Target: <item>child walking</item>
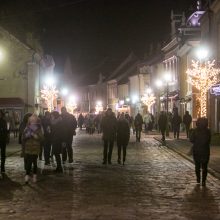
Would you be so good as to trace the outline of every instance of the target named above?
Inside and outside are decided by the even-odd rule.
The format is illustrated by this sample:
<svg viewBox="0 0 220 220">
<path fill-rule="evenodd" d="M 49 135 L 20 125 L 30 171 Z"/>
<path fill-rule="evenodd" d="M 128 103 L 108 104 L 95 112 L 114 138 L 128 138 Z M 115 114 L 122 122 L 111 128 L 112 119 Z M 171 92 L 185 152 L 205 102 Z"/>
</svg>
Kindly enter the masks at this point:
<svg viewBox="0 0 220 220">
<path fill-rule="evenodd" d="M 25 161 L 24 159 L 26 173 L 25 178 L 25 183 L 28 184 L 30 177 L 32 169 L 32 164 L 33 166 L 33 182 L 37 182 L 37 159 L 40 152 L 41 144 L 41 143 L 43 139 L 43 134 L 41 126 L 40 120 L 37 115 L 33 114 L 28 120 L 28 122 L 23 134 L 24 149 L 24 153 Z"/>
</svg>

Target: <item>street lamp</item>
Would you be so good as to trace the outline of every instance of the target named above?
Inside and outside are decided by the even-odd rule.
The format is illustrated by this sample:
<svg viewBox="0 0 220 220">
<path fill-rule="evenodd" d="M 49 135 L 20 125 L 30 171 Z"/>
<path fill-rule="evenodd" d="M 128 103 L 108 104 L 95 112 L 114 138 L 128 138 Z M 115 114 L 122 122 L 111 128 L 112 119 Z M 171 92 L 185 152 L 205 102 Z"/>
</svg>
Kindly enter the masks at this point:
<svg viewBox="0 0 220 220">
<path fill-rule="evenodd" d="M 168 115 L 169 99 L 169 84 L 171 81 L 171 75 L 170 73 L 166 73 L 163 75 L 164 81 L 158 80 L 156 81 L 156 85 L 158 88 L 162 88 L 160 87 L 165 86 L 166 90 L 165 89 L 166 97 L 166 104 L 165 106 L 167 118 L 167 123 L 166 136 L 169 136 L 169 132 L 168 117 L 169 119 Z"/>
<path fill-rule="evenodd" d="M 191 68 L 187 69 L 186 74 L 187 72 L 188 78 L 188 82 L 197 89 L 198 89 L 199 92 L 200 110 L 198 114 L 201 117 L 207 117 L 207 93 L 210 88 L 218 82 L 218 76 L 220 72 L 220 69 L 216 68 L 215 67 L 215 60 L 209 61 L 205 61 L 205 58 L 207 58 L 208 53 L 207 51 L 203 49 L 199 49 L 197 53 L 199 56 L 197 61 L 193 60 L 192 59 L 192 64 Z"/>
</svg>

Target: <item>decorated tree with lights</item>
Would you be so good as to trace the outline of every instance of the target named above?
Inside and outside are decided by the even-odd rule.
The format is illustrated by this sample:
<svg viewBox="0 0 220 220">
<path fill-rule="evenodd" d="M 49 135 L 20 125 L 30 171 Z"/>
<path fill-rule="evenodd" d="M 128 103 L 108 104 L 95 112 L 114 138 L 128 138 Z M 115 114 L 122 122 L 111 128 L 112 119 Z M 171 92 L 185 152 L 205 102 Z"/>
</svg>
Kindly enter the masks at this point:
<svg viewBox="0 0 220 220">
<path fill-rule="evenodd" d="M 197 89 L 198 89 L 199 93 L 200 107 L 200 116 L 203 117 L 207 117 L 207 93 L 210 88 L 215 84 L 218 82 L 218 76 L 220 72 L 220 69 L 216 68 L 215 67 L 215 61 L 207 61 L 203 63 L 199 61 L 194 61 L 193 59 L 192 63 L 192 67 L 187 70 L 186 72 L 188 76 L 188 82 Z"/>
<path fill-rule="evenodd" d="M 56 98 L 57 98 L 58 94 L 59 91 L 57 90 L 55 85 L 44 85 L 42 90 L 41 91 L 41 98 L 46 101 L 47 106 L 49 111 L 52 111 L 53 109 L 53 103 Z"/>
<path fill-rule="evenodd" d="M 148 110 L 155 102 L 156 97 L 151 94 L 145 93 L 143 97 L 142 96 L 141 101 L 144 102 L 142 103 L 148 107 Z"/>
</svg>

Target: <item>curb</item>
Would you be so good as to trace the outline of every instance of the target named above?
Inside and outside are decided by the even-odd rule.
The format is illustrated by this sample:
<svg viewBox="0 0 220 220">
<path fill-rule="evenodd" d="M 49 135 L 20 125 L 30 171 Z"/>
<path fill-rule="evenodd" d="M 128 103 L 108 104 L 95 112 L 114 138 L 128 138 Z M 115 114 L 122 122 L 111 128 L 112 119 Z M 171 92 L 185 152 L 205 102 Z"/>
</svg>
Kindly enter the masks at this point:
<svg viewBox="0 0 220 220">
<path fill-rule="evenodd" d="M 182 153 L 177 150 L 174 149 L 165 142 L 165 143 L 164 147 L 165 146 L 174 152 L 178 154 L 183 157 L 183 158 L 187 160 L 193 164 L 194 164 L 193 158 L 192 160 L 189 156 L 188 156 Z M 208 173 L 209 173 L 213 176 L 218 179 L 220 179 L 220 172 L 217 171 L 209 167 L 208 168 Z M 154 139 L 162 144 L 163 144 L 163 142 L 157 138 L 155 136 Z"/>
</svg>

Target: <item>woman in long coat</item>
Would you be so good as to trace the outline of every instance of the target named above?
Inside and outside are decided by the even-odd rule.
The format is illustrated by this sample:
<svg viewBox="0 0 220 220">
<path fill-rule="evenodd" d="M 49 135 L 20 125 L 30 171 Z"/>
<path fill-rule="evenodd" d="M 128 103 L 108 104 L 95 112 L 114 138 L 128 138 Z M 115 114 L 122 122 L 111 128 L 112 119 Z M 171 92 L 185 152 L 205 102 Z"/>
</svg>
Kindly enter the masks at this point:
<svg viewBox="0 0 220 220">
<path fill-rule="evenodd" d="M 124 165 L 126 157 L 126 151 L 127 147 L 130 137 L 130 129 L 129 122 L 125 119 L 125 115 L 122 113 L 120 116 L 120 117 L 117 122 L 117 138 L 118 156 L 118 163 L 121 164 L 121 151 L 123 148 L 123 165 Z"/>
<path fill-rule="evenodd" d="M 209 129 L 208 128 L 208 119 L 206 118 L 198 118 L 197 122 L 196 123 L 196 128 L 192 133 L 190 137 L 190 140 L 193 144 L 193 156 L 195 163 L 195 170 L 197 179 L 197 183 L 200 184 L 201 178 L 200 170 L 202 167 L 202 186 L 206 186 L 207 168 L 208 164 L 210 155 L 210 149 L 211 133 Z"/>
</svg>

